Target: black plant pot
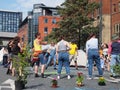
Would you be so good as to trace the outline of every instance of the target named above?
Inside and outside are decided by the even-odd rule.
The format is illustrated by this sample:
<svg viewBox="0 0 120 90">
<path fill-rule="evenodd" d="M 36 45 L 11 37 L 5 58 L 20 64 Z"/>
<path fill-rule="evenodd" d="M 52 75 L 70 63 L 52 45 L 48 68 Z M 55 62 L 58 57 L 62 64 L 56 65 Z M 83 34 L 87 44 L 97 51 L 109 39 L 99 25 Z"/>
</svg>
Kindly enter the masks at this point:
<svg viewBox="0 0 120 90">
<path fill-rule="evenodd" d="M 98 82 L 98 85 L 102 86 L 106 86 L 106 83 L 104 82 Z"/>
<path fill-rule="evenodd" d="M 16 80 L 15 83 L 15 90 L 21 90 L 25 88 L 25 85 L 23 81 Z"/>
</svg>

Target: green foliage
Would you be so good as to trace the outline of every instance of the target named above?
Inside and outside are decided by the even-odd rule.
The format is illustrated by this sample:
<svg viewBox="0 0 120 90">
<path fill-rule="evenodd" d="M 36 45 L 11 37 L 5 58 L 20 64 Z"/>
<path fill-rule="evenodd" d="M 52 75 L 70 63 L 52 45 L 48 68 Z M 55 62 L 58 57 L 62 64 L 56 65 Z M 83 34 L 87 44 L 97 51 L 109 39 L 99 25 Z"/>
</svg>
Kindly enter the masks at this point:
<svg viewBox="0 0 120 90">
<path fill-rule="evenodd" d="M 105 80 L 103 77 L 99 77 L 98 84 L 101 85 L 106 85 Z"/>
<path fill-rule="evenodd" d="M 27 46 L 23 52 L 18 54 L 17 56 L 13 56 L 12 61 L 13 59 L 12 63 L 13 61 L 13 66 L 15 69 L 16 75 L 15 75 L 17 79 L 17 80 L 22 81 L 23 81 L 24 84 L 28 83 L 27 82 L 28 70 L 26 70 L 26 66 L 27 67 L 30 65 L 28 61 L 30 58 L 29 46 L 28 48 Z"/>
<path fill-rule="evenodd" d="M 115 74 L 120 76 L 120 64 L 116 64 L 118 65 L 114 65 L 113 68 L 114 73 L 117 73 Z"/>
<path fill-rule="evenodd" d="M 58 6 L 58 11 L 60 15 L 62 18 L 58 24 L 59 24 L 59 28 L 55 31 L 52 33 L 51 34 L 48 38 L 55 39 L 56 42 L 60 36 L 60 35 L 64 35 L 66 40 L 69 41 L 71 41 L 71 39 L 75 39 L 75 40 L 78 45 L 82 43 L 83 46 L 86 41 L 87 40 L 83 38 L 87 36 L 83 36 L 86 35 L 88 36 L 89 33 L 86 32 L 91 32 L 95 32 L 93 31 L 97 29 L 91 29 L 92 25 L 92 24 L 94 20 L 95 19 L 90 19 L 92 18 L 88 16 L 94 14 L 94 12 L 99 6 L 99 4 L 94 2 L 91 2 L 90 4 L 89 0 L 67 0 L 62 4 L 60 5 L 62 6 Z M 83 30 L 84 25 L 85 26 L 89 26 L 90 27 L 85 27 L 87 28 Z M 90 31 L 88 30 L 90 29 L 92 30 Z M 82 41 L 84 42 L 81 42 Z"/>
<path fill-rule="evenodd" d="M 83 78 L 83 73 L 78 73 L 78 75 L 76 79 L 76 83 L 83 83 L 84 77 Z"/>
<path fill-rule="evenodd" d="M 84 78 L 82 77 L 84 76 L 79 76 L 81 77 L 77 77 L 76 82 L 77 83 L 82 83 Z"/>
<path fill-rule="evenodd" d="M 58 83 L 56 79 L 54 79 L 56 78 L 52 79 L 51 83 L 53 84 L 51 85 L 57 85 Z"/>
</svg>

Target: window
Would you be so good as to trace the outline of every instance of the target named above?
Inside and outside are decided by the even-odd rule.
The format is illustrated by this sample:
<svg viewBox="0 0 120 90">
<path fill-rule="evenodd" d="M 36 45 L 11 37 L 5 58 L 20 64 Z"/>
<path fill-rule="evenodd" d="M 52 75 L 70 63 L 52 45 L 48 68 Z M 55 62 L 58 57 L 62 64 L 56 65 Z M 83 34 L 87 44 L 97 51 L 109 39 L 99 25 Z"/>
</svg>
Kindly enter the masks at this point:
<svg viewBox="0 0 120 90">
<path fill-rule="evenodd" d="M 114 33 L 119 33 L 120 29 L 120 24 L 115 24 L 114 29 Z"/>
<path fill-rule="evenodd" d="M 46 26 L 44 29 L 44 33 L 48 33 L 48 28 Z"/>
<path fill-rule="evenodd" d="M 44 23 L 48 23 L 48 19 L 46 17 L 44 20 Z"/>
<path fill-rule="evenodd" d="M 120 13 L 120 1 L 118 4 L 118 9 Z"/>
<path fill-rule="evenodd" d="M 55 24 L 56 23 L 56 19 L 52 19 L 52 23 Z"/>
<path fill-rule="evenodd" d="M 113 4 L 113 12 L 116 12 L 116 4 Z"/>
<path fill-rule="evenodd" d="M 0 30 L 2 30 L 2 24 L 0 24 Z"/>
</svg>

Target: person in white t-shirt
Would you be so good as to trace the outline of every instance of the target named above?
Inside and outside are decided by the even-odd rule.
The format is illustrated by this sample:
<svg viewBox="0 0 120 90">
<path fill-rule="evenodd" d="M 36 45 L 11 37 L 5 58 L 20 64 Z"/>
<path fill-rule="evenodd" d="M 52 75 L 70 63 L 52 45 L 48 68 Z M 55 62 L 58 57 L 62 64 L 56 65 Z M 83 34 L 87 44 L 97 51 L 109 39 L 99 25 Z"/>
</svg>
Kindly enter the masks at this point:
<svg viewBox="0 0 120 90">
<path fill-rule="evenodd" d="M 98 43 L 98 39 L 97 39 L 95 34 L 93 32 L 93 35 L 92 33 L 86 43 L 86 52 L 88 60 L 88 75 L 89 75 L 88 79 L 92 79 L 93 63 L 94 62 L 95 62 L 100 76 L 104 75 L 103 74 L 103 72 L 101 66 L 99 52 Z"/>
</svg>

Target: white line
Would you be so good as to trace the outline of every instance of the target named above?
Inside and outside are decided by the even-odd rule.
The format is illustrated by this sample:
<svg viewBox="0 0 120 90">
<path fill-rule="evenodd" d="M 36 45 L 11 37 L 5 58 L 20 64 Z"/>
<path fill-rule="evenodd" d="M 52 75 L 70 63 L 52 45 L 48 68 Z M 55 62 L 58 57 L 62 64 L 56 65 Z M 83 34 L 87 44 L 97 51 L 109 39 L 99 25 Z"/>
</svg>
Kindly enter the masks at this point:
<svg viewBox="0 0 120 90">
<path fill-rule="evenodd" d="M 54 78 L 49 76 L 50 77 L 46 77 L 50 79 L 54 79 Z"/>
<path fill-rule="evenodd" d="M 111 82 L 115 83 L 119 83 L 119 81 L 115 79 L 115 80 L 105 78 L 105 80 Z"/>
</svg>

